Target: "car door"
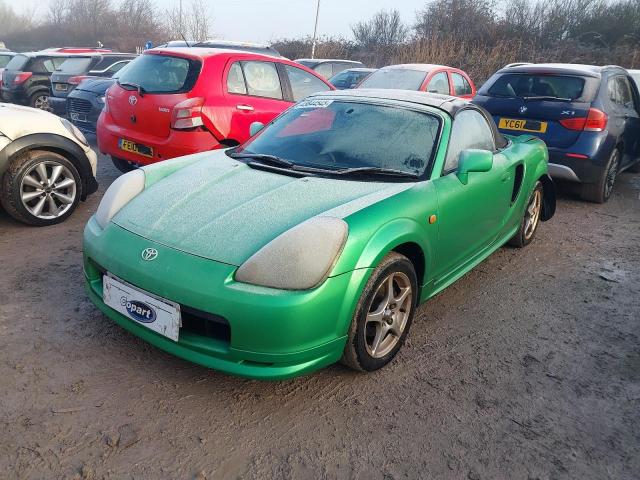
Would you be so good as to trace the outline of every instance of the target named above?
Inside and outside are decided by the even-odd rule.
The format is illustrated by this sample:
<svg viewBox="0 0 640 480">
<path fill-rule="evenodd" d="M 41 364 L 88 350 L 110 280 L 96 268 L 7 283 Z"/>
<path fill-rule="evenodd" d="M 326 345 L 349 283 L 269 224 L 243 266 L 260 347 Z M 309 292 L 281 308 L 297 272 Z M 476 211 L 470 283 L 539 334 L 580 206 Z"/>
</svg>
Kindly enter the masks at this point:
<svg viewBox="0 0 640 480">
<path fill-rule="evenodd" d="M 510 207 L 514 180 L 507 158 L 496 150 L 496 143 L 487 120 L 480 112 L 474 109 L 467 109 L 459 112 L 454 119 L 446 160 L 441 176 L 434 181 L 438 198 L 439 211 L 438 216 L 439 235 L 436 249 L 437 257 L 434 275 L 436 279 L 444 281 L 469 262 L 475 258 L 496 240 L 502 229 Z M 467 185 L 463 184 L 457 176 L 458 162 L 461 153 L 468 148 L 493 151 L 493 167 L 487 172 L 470 173 Z"/>
<path fill-rule="evenodd" d="M 290 101 L 286 100 L 285 93 L 275 62 L 248 60 L 250 61 L 236 61 L 228 65 L 225 84 L 226 88 L 226 96 L 230 121 L 230 132 L 226 137 L 241 143 L 249 138 L 250 125 L 255 122 L 266 124 L 291 105 Z"/>
<path fill-rule="evenodd" d="M 624 148 L 622 153 L 622 157 L 621 167 L 625 167 L 634 163 L 640 155 L 640 116 L 638 112 L 639 102 L 638 93 L 626 76 L 620 75 L 616 75 L 609 80 L 609 91 L 614 113 L 612 120 L 616 125 L 620 127 Z"/>
<path fill-rule="evenodd" d="M 439 71 L 432 74 L 430 78 L 428 79 L 425 91 L 431 93 L 435 93 L 439 94 L 450 95 L 450 89 L 448 76 L 446 71 Z"/>
</svg>

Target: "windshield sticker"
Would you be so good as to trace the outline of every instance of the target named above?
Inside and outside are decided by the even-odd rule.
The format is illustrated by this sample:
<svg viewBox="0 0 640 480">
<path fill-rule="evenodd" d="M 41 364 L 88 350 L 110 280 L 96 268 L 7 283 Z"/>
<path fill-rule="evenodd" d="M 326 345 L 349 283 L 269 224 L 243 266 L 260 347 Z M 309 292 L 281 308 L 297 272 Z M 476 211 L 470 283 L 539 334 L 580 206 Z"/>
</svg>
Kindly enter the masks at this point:
<svg viewBox="0 0 640 480">
<path fill-rule="evenodd" d="M 326 108 L 331 105 L 335 101 L 324 99 L 309 99 L 301 102 L 294 106 L 295 109 L 303 109 L 322 108 Z"/>
</svg>

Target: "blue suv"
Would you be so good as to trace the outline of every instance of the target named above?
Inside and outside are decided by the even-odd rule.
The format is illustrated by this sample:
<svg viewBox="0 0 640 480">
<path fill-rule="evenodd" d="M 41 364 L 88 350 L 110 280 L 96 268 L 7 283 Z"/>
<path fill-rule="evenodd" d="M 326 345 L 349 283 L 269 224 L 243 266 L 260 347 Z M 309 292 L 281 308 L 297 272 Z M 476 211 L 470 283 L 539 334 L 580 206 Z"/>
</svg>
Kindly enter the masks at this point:
<svg viewBox="0 0 640 480">
<path fill-rule="evenodd" d="M 572 64 L 514 64 L 501 69 L 484 84 L 472 101 L 491 112 L 500 131 L 506 134 L 532 134 L 544 140 L 549 150 L 550 173 L 555 179 L 581 183 L 581 197 L 585 200 L 600 203 L 606 202 L 611 195 L 617 175 L 624 170 L 640 172 L 640 96 L 636 85 L 626 70 L 616 66 L 603 67 Z"/>
</svg>

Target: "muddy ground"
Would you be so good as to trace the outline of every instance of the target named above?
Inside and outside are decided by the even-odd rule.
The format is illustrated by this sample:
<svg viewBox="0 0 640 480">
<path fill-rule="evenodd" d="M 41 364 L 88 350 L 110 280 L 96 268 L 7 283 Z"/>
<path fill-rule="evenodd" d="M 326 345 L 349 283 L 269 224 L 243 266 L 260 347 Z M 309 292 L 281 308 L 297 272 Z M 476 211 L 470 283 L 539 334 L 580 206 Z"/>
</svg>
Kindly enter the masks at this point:
<svg viewBox="0 0 640 480">
<path fill-rule="evenodd" d="M 408 343 L 390 367 L 366 376 L 335 365 L 311 376 L 281 383 L 264 383 L 226 376 L 179 360 L 144 343 L 109 321 L 88 301 L 82 286 L 81 241 L 82 228 L 117 172 L 104 158 L 98 171 L 101 188 L 67 223 L 42 230 L 19 225 L 0 212 L 0 478 L 225 478 L 484 479 L 639 479 L 640 475 L 640 175 L 622 174 L 611 202 L 602 206 L 586 204 L 566 195 L 559 201 L 557 217 L 542 226 L 534 243 L 524 250 L 503 248 L 466 277 L 418 310 Z"/>
</svg>

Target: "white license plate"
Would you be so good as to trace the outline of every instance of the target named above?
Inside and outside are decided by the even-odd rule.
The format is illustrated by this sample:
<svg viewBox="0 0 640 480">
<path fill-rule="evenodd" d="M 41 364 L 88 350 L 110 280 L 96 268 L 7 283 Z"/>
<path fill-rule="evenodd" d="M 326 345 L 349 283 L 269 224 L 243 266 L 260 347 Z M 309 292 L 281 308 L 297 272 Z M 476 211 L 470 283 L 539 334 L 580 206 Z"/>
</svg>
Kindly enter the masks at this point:
<svg viewBox="0 0 640 480">
<path fill-rule="evenodd" d="M 107 273 L 103 278 L 103 300 L 105 304 L 134 321 L 174 341 L 178 341 L 181 320 L 180 305 L 165 299 L 160 298 L 136 288 L 121 280 L 115 278 Z"/>
<path fill-rule="evenodd" d="M 55 90 L 58 91 L 66 91 L 68 87 L 67 84 L 55 84 Z"/>
<path fill-rule="evenodd" d="M 72 112 L 70 115 L 71 120 L 76 121 L 83 122 L 87 122 L 87 118 L 85 114 L 81 114 Z"/>
</svg>

